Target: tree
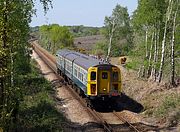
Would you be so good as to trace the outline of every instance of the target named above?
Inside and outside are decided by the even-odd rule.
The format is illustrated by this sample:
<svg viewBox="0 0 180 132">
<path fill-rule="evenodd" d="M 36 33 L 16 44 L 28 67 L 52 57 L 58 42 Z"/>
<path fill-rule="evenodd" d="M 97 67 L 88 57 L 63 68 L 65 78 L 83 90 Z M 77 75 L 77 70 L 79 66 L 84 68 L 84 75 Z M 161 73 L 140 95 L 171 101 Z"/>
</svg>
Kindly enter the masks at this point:
<svg viewBox="0 0 180 132">
<path fill-rule="evenodd" d="M 143 59 L 143 63 L 141 67 L 144 67 L 142 76 L 146 77 L 145 76 L 149 77 L 149 74 L 152 73 L 148 70 L 152 70 L 152 67 L 154 67 L 153 70 L 156 71 L 157 65 L 156 67 L 156 62 L 158 59 L 157 51 L 158 49 L 158 45 L 157 45 L 160 40 L 157 40 L 157 38 L 162 38 L 161 35 L 163 28 L 164 23 L 160 23 L 163 21 L 163 16 L 165 13 L 166 5 L 165 0 L 160 1 L 152 0 L 153 1 L 147 0 L 141 0 L 139 1 L 138 2 L 138 7 L 136 11 L 134 12 L 132 21 L 135 31 L 143 36 L 144 36 L 145 51 L 145 55 Z M 156 47 L 156 51 L 154 55 L 154 62 L 148 62 L 152 56 L 151 53 L 153 49 L 150 47 Z M 153 41 L 151 41 L 152 39 L 153 33 L 155 35 Z M 153 66 L 148 65 L 148 63 L 151 64 L 153 64 Z M 148 71 L 149 72 L 145 72 L 147 67 Z M 145 74 L 145 73 L 149 73 L 146 75 Z M 161 36 L 156 36 L 159 35 Z M 154 76 L 156 76 L 155 74 Z M 143 35 L 144 34 L 146 35 Z"/>
<path fill-rule="evenodd" d="M 109 57 L 111 53 L 112 44 L 118 45 L 119 42 L 124 39 L 126 40 L 126 46 L 120 46 L 121 48 L 125 47 L 127 48 L 123 50 L 126 50 L 128 52 L 130 48 L 131 46 L 132 48 L 132 33 L 130 25 L 130 18 L 126 7 L 123 7 L 119 5 L 116 5 L 115 9 L 113 9 L 112 15 L 109 17 L 105 17 L 105 28 L 107 32 L 106 37 L 108 38 L 109 42 L 108 47 L 108 51 L 106 59 L 108 60 Z"/>
<path fill-rule="evenodd" d="M 16 123 L 16 119 L 18 111 L 20 96 L 20 91 L 18 85 L 14 82 L 14 78 L 16 78 L 22 71 L 23 75 L 28 70 L 29 61 L 29 57 L 28 42 L 27 44 L 29 29 L 29 24 L 31 20 L 31 17 L 34 12 L 33 7 L 35 2 L 31 1 L 25 1 L 19 0 L 13 1 L 5 0 L 1 0 L 0 5 L 0 62 L 1 60 L 0 69 L 0 125 L 3 127 L 4 131 L 8 131 L 12 125 L 12 123 Z M 48 8 L 47 9 L 48 2 L 52 3 L 51 2 L 50 0 L 42 0 L 40 1 L 44 4 L 44 8 L 46 12 Z M 24 69 L 27 69 L 25 72 Z"/>
<path fill-rule="evenodd" d="M 142 71 L 142 76 L 148 78 L 152 79 L 160 83 L 162 79 L 162 78 L 164 74 L 164 78 L 170 75 L 170 70 L 171 72 L 171 84 L 174 85 L 175 74 L 175 70 L 177 65 L 175 65 L 175 58 L 174 52 L 175 54 L 177 50 L 178 52 L 178 46 L 176 50 L 174 47 L 178 41 L 178 40 L 175 33 L 178 27 L 178 25 L 176 22 L 177 17 L 176 12 L 178 12 L 179 2 L 178 0 L 163 0 L 159 1 L 153 0 L 142 0 L 138 1 L 138 7 L 137 9 L 134 13 L 132 21 L 133 26 L 136 33 L 136 37 L 140 36 L 144 37 L 144 41 L 139 42 L 143 43 L 146 50 L 145 50 L 138 48 L 138 50 L 140 50 L 144 51 L 143 56 L 144 56 L 142 60 L 142 66 L 140 67 L 144 67 Z M 139 43 L 136 44 L 137 47 L 141 47 Z M 171 63 L 171 69 L 169 68 Z M 168 57 L 171 56 L 171 59 Z"/>
<path fill-rule="evenodd" d="M 40 27 L 40 42 L 43 47 L 50 51 L 54 54 L 55 54 L 56 50 L 60 49 L 58 48 L 67 47 L 73 47 L 73 37 L 71 33 L 69 32 L 68 28 L 64 26 L 60 26 L 57 24 L 54 24 L 50 25 L 44 25 Z"/>
<path fill-rule="evenodd" d="M 175 2 L 176 7 L 175 5 L 173 13 L 172 18 L 172 29 L 171 44 L 171 73 L 170 77 L 171 75 L 170 79 L 171 77 L 170 81 L 172 86 L 176 86 L 175 79 L 175 51 L 174 47 L 175 49 L 175 43 L 176 45 L 175 41 L 175 37 L 176 29 L 178 26 L 176 22 L 178 10 L 180 5 L 179 2 L 179 0 L 178 0 L 176 1 Z M 177 42 L 178 44 L 178 41 Z"/>
</svg>

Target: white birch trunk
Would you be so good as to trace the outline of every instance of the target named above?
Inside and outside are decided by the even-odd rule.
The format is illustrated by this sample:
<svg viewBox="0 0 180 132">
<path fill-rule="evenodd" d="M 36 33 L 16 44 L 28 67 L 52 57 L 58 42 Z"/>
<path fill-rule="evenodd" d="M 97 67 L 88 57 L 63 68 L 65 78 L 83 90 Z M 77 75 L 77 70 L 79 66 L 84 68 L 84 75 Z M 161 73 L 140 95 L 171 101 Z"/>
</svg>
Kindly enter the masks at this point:
<svg viewBox="0 0 180 132">
<path fill-rule="evenodd" d="M 154 31 L 152 34 L 152 38 L 151 43 L 149 55 L 148 66 L 147 74 L 149 77 L 151 70 L 152 66 L 151 62 L 152 56 L 153 42 L 154 38 Z"/>
<path fill-rule="evenodd" d="M 166 35 L 167 31 L 167 25 L 170 18 L 172 7 L 172 3 L 174 3 L 170 1 L 172 0 L 169 0 L 169 5 L 167 11 L 165 25 L 163 38 L 162 42 L 162 46 L 161 59 L 159 72 L 158 81 L 160 84 L 162 77 L 162 73 L 164 65 L 164 61 L 165 51 Z"/>
<path fill-rule="evenodd" d="M 145 39 L 146 51 L 146 58 L 148 58 L 148 41 L 147 43 L 148 39 L 148 29 L 146 29 L 146 33 L 144 34 L 146 34 Z"/>
<path fill-rule="evenodd" d="M 160 29 L 159 29 L 158 29 L 157 42 L 157 56 L 156 60 L 158 60 L 155 62 L 158 62 L 159 58 L 159 54 L 160 46 Z M 160 28 L 160 22 L 159 24 L 159 28 Z"/>
<path fill-rule="evenodd" d="M 157 29 L 155 29 L 155 33 L 154 34 L 155 38 L 154 43 L 154 52 L 153 63 L 151 73 L 151 78 L 155 77 L 154 78 L 154 81 L 156 81 L 156 69 L 157 55 Z"/>
<path fill-rule="evenodd" d="M 109 40 L 108 49 L 108 53 L 106 58 L 106 62 L 109 62 L 110 52 L 111 54 L 112 41 L 114 34 L 115 28 L 116 30 L 115 24 L 115 20 L 113 20 L 112 24 L 112 28 L 109 32 Z"/>
<path fill-rule="evenodd" d="M 175 68 L 174 53 L 174 49 L 175 45 L 174 40 L 175 42 L 175 37 L 176 23 L 176 18 L 178 9 L 178 5 L 177 7 L 177 11 L 176 9 L 173 21 L 173 29 L 172 33 L 171 46 L 171 85 L 173 86 L 177 85 L 175 83 Z"/>
</svg>

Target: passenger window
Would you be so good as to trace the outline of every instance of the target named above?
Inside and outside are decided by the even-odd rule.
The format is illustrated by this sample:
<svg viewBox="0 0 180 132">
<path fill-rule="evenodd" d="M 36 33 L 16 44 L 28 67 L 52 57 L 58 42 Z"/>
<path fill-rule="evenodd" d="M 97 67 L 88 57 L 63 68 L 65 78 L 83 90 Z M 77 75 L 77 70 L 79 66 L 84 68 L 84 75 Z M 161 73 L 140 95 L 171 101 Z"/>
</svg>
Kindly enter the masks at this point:
<svg viewBox="0 0 180 132">
<path fill-rule="evenodd" d="M 91 80 L 96 80 L 96 72 L 91 72 Z"/>
<path fill-rule="evenodd" d="M 74 73 L 77 78 L 77 69 L 74 69 Z"/>
<path fill-rule="evenodd" d="M 106 72 L 102 72 L 102 79 L 108 79 L 108 73 Z"/>
<path fill-rule="evenodd" d="M 118 72 L 113 72 L 113 81 L 118 81 Z"/>
</svg>

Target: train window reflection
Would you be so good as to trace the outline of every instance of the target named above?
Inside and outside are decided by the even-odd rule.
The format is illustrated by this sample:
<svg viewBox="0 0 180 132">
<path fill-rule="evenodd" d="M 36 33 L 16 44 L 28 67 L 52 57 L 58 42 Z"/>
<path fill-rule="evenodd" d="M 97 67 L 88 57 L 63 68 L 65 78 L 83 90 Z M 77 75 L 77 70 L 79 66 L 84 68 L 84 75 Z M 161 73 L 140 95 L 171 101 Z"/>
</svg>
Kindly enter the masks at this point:
<svg viewBox="0 0 180 132">
<path fill-rule="evenodd" d="M 113 72 L 113 81 L 118 81 L 118 72 Z"/>
<path fill-rule="evenodd" d="M 106 72 L 102 72 L 102 79 L 108 79 L 108 73 Z"/>
<path fill-rule="evenodd" d="M 96 80 L 96 72 L 91 72 L 91 80 Z"/>
</svg>

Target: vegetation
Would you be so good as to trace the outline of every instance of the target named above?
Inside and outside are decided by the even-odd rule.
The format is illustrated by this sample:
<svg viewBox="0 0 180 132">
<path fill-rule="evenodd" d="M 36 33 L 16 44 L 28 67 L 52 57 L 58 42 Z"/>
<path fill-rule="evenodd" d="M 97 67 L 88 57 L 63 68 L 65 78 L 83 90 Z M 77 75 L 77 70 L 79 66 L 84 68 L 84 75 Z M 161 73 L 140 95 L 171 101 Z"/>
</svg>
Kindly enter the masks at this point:
<svg viewBox="0 0 180 132">
<path fill-rule="evenodd" d="M 107 39 L 97 44 L 94 50 L 94 54 L 103 54 L 107 55 L 107 61 L 110 56 L 129 55 L 134 59 L 126 67 L 137 69 L 140 77 L 144 77 L 160 83 L 163 80 L 168 80 L 173 87 L 177 85 L 176 80 L 179 80 L 180 70 L 180 44 L 180 26 L 179 22 L 180 18 L 180 4 L 179 0 L 139 0 L 137 9 L 134 13 L 131 21 L 127 9 L 128 8 L 117 5 L 113 11 L 111 16 L 105 17 L 105 26 L 102 28 L 78 26 L 60 26 L 56 24 L 48 25 L 44 25 L 39 28 L 38 27 L 34 28 L 35 33 L 39 29 L 39 38 L 41 45 L 53 53 L 59 48 L 68 47 L 73 47 L 73 37 L 76 37 L 103 34 Z M 1 0 L 0 3 L 0 131 L 25 130 L 27 129 L 31 131 L 36 130 L 38 131 L 42 129 L 49 131 L 53 131 L 61 129 L 59 125 L 63 120 L 62 115 L 58 113 L 54 107 L 54 102 L 50 96 L 51 90 L 49 83 L 36 74 L 30 63 L 30 44 L 28 44 L 30 29 L 29 25 L 32 16 L 35 12 L 34 5 L 36 0 L 17 0 L 13 1 L 5 0 Z M 163 116 L 170 112 L 173 108 L 179 110 L 179 96 L 174 94 L 167 97 L 157 109 L 157 114 Z M 51 0 L 39 0 L 43 5 L 45 13 L 48 9 L 50 3 L 51 6 Z M 177 111 L 176 117 L 180 114 Z"/>
<path fill-rule="evenodd" d="M 111 56 L 129 55 L 133 57 L 132 62 L 127 64 L 128 68 L 132 68 L 138 70 L 138 77 L 147 78 L 159 83 L 163 80 L 167 82 L 168 80 L 172 86 L 176 86 L 176 82 L 179 78 L 180 70 L 180 65 L 179 61 L 180 55 L 179 53 L 180 49 L 179 45 L 180 41 L 179 37 L 180 35 L 178 31 L 180 28 L 178 21 L 180 19 L 179 12 L 179 0 L 164 0 L 160 1 L 152 0 L 154 1 L 144 0 L 139 0 L 138 3 L 138 7 L 135 11 L 133 15 L 131 20 L 127 12 L 127 8 L 118 5 L 114 8 L 111 16 L 105 18 L 105 27 L 100 30 L 100 33 L 103 33 L 104 36 L 106 36 L 106 41 L 97 44 L 97 45 L 94 49 L 94 53 L 99 54 L 106 54 L 108 59 L 110 55 Z"/>
<path fill-rule="evenodd" d="M 51 83 L 49 82 L 44 78 L 40 75 L 40 72 L 36 66 L 35 68 L 35 64 L 33 64 L 31 73 L 29 73 L 25 76 L 20 76 L 16 82 L 20 85 L 21 93 L 22 96 L 19 107 L 19 114 L 17 120 L 17 126 L 15 126 L 11 128 L 12 130 L 23 131 L 59 131 L 63 130 L 61 125 L 63 121 L 64 123 L 64 118 L 61 113 L 59 113 L 55 107 L 55 103 L 52 97 L 52 94 L 55 94 L 52 87 Z"/>
<path fill-rule="evenodd" d="M 179 95 L 174 93 L 175 94 L 171 94 L 167 96 L 165 96 L 163 101 L 161 105 L 159 105 L 159 106 L 155 112 L 156 116 L 165 117 L 174 110 L 175 112 L 175 110 L 179 112 L 180 106 L 180 97 Z M 180 117 L 178 120 L 180 121 Z"/>
<path fill-rule="evenodd" d="M 103 56 L 101 55 L 105 55 L 108 53 L 106 53 L 108 49 L 107 42 L 105 41 L 99 41 L 101 42 L 97 42 L 95 46 L 93 48 L 92 52 L 93 54 Z"/>
<path fill-rule="evenodd" d="M 99 27 L 88 27 L 81 25 L 77 26 L 67 26 L 70 31 L 73 35 L 75 37 L 80 37 L 89 36 L 96 35 L 100 35 L 101 34 L 100 30 L 101 32 L 101 28 Z"/>
<path fill-rule="evenodd" d="M 129 51 L 131 51 L 133 44 L 132 28 L 130 25 L 130 18 L 126 7 L 123 7 L 117 4 L 115 8 L 116 9 L 113 9 L 112 15 L 108 17 L 109 16 L 106 16 L 104 21 L 105 25 L 105 27 L 101 28 L 100 33 L 104 35 L 106 37 L 105 46 L 107 48 L 103 48 L 104 50 L 104 52 L 107 56 L 106 60 L 107 59 L 111 56 L 114 56 L 127 55 Z M 97 48 L 99 47 L 100 49 L 97 49 L 97 51 L 101 51 L 101 48 L 100 47 L 102 46 L 97 46 Z M 99 44 L 100 43 L 96 44 L 99 45 Z"/>
<path fill-rule="evenodd" d="M 178 77 L 179 73 L 178 69 L 179 69 L 178 63 L 179 53 L 179 48 L 178 44 L 180 41 L 180 39 L 178 39 L 179 33 L 176 31 L 180 28 L 177 21 L 180 19 L 179 13 L 179 0 L 163 0 L 159 1 L 153 0 L 152 1 L 146 0 L 140 0 L 138 3 L 138 8 L 134 13 L 132 21 L 135 37 L 135 47 L 134 51 L 132 55 L 139 61 L 139 77 L 145 77 L 161 83 L 162 77 L 167 78 L 170 80 L 172 86 L 175 86 L 175 77 Z"/>
<path fill-rule="evenodd" d="M 43 47 L 54 54 L 55 54 L 58 49 L 65 47 L 72 47 L 73 45 L 73 37 L 71 33 L 69 32 L 68 28 L 64 26 L 60 26 L 57 24 L 53 24 L 51 25 L 44 25 L 40 27 L 40 32 L 39 30 L 40 37 L 39 39 L 40 43 L 42 46 Z"/>
<path fill-rule="evenodd" d="M 0 5 L 0 124 L 1 128 L 5 131 L 9 131 L 12 127 L 17 125 L 16 121 L 18 117 L 20 100 L 23 98 L 23 94 L 21 94 L 21 85 L 17 81 L 20 76 L 24 76 L 28 74 L 31 70 L 29 63 L 30 61 L 30 57 L 29 44 L 27 43 L 29 31 L 29 24 L 31 20 L 31 17 L 34 12 L 34 1 L 25 1 L 19 0 L 13 1 L 5 0 L 1 0 Z M 45 12 L 47 11 L 48 5 L 52 1 L 48 0 L 39 0 L 44 6 Z"/>
</svg>

